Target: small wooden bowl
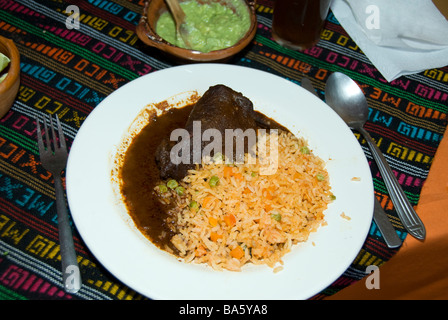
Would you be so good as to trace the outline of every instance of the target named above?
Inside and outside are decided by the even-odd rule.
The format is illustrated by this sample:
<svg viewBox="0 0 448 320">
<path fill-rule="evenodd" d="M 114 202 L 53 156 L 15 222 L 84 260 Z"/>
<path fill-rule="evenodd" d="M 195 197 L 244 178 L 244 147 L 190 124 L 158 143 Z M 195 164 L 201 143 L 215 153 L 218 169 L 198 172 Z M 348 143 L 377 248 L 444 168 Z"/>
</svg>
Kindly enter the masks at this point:
<svg viewBox="0 0 448 320">
<path fill-rule="evenodd" d="M 2 117 L 8 112 L 12 105 L 17 95 L 19 89 L 20 81 L 20 55 L 18 50 L 16 46 L 12 40 L 0 36 L 0 52 L 7 56 L 10 60 L 9 65 L 5 68 L 8 74 L 4 80 L 0 84 L 0 117 Z"/>
<path fill-rule="evenodd" d="M 257 27 L 257 22 L 255 10 L 255 0 L 245 0 L 249 10 L 251 23 L 248 31 L 236 44 L 230 47 L 205 53 L 198 51 L 181 48 L 173 45 L 161 38 L 155 31 L 157 22 L 161 14 L 168 9 L 164 0 L 147 0 L 145 3 L 142 16 L 136 28 L 136 32 L 139 38 L 146 44 L 162 51 L 172 57 L 176 62 L 183 63 L 212 62 L 225 62 L 245 48 L 252 40 L 255 35 Z"/>
</svg>

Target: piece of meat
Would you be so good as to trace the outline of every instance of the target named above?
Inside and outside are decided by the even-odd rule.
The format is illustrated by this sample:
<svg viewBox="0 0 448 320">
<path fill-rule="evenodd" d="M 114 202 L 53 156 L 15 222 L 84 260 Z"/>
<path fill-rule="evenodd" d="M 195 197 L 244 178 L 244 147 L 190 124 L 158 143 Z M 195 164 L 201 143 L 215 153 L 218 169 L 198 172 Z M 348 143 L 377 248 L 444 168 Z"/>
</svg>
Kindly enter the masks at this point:
<svg viewBox="0 0 448 320">
<path fill-rule="evenodd" d="M 224 85 L 217 85 L 209 88 L 197 102 L 193 108 L 187 120 L 185 127 L 189 135 L 189 141 L 183 141 L 189 144 L 189 159 L 188 163 L 184 163 L 174 164 L 169 154 L 177 144 L 179 148 L 178 141 L 172 141 L 168 138 L 163 141 L 158 148 L 155 156 L 160 171 L 160 175 L 162 179 L 172 178 L 180 181 L 187 174 L 189 169 L 193 169 L 200 161 L 204 151 L 210 149 L 210 144 L 213 139 L 206 141 L 203 137 L 204 132 L 219 134 L 221 135 L 221 153 L 234 161 L 241 161 L 244 153 L 249 151 L 255 141 L 234 134 L 240 133 L 244 134 L 253 131 L 256 137 L 257 124 L 255 120 L 255 114 L 252 102 L 241 94 Z M 230 133 L 225 129 L 230 129 L 234 135 L 232 144 L 233 148 L 226 147 L 226 142 L 225 135 Z M 244 141 L 244 151 L 240 153 L 241 149 L 236 149 L 238 139 L 244 139 L 238 141 Z M 200 141 L 200 148 L 197 148 L 199 144 L 195 144 L 194 138 Z M 209 148 L 204 150 L 208 144 Z"/>
</svg>

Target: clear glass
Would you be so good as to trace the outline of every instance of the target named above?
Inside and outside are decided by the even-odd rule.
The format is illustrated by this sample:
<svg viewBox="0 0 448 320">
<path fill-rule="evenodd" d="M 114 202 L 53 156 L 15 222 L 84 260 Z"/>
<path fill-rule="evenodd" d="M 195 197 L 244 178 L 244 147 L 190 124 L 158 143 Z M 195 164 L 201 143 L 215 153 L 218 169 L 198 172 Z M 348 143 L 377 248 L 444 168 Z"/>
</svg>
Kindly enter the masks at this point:
<svg viewBox="0 0 448 320">
<path fill-rule="evenodd" d="M 275 0 L 272 29 L 272 36 L 276 42 L 285 47 L 295 50 L 304 50 L 313 46 L 318 42 L 331 4 L 331 0 Z"/>
</svg>

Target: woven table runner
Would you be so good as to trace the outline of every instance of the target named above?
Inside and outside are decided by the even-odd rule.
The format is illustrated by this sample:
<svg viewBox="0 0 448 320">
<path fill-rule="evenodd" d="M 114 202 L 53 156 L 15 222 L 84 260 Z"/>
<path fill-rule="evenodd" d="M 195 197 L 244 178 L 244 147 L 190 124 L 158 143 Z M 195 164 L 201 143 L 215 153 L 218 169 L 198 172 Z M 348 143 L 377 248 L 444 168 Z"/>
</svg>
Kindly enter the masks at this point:
<svg viewBox="0 0 448 320">
<path fill-rule="evenodd" d="M 9 113 L 0 119 L 0 299 L 96 299 L 100 300 L 147 299 L 119 281 L 102 266 L 88 250 L 74 227 L 74 238 L 83 280 L 82 289 L 76 294 L 68 294 L 63 290 L 60 269 L 60 258 L 53 177 L 40 163 L 36 141 L 36 115 L 57 114 L 61 120 L 70 147 L 80 126 L 92 110 L 113 91 L 140 76 L 175 65 L 156 50 L 145 46 L 137 37 L 134 31 L 142 12 L 143 0 L 101 0 L 67 1 L 0 0 L 0 35 L 14 40 L 21 54 L 21 84 L 19 93 Z M 339 71 L 348 75 L 360 84 L 368 100 L 370 111 L 366 127 L 386 157 L 411 203 L 417 205 L 422 187 L 447 124 L 448 80 L 448 67 L 436 69 L 400 78 L 390 83 L 386 81 L 352 40 L 330 12 L 320 42 L 314 47 L 304 52 L 291 51 L 276 44 L 271 37 L 271 29 L 273 1 L 259 0 L 256 6 L 258 25 L 257 35 L 247 49 L 228 63 L 267 71 L 299 84 L 303 76 L 310 78 L 322 99 L 326 80 L 332 72 Z M 373 221 L 369 234 L 358 256 L 340 278 L 312 299 L 322 299 L 364 278 L 368 265 L 382 266 L 400 249 L 389 249 Z M 402 240 L 407 234 L 396 214 L 383 181 L 366 142 L 356 133 L 370 165 L 376 195 Z M 66 8 L 73 3 L 80 9 L 79 28 L 68 28 Z"/>
</svg>

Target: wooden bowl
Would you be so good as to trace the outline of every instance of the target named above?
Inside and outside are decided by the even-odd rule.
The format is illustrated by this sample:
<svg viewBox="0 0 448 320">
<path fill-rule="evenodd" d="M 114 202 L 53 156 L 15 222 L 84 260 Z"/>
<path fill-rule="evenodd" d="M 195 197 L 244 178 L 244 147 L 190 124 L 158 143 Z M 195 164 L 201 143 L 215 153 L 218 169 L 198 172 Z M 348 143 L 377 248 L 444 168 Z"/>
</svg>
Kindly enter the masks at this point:
<svg viewBox="0 0 448 320">
<path fill-rule="evenodd" d="M 168 9 L 164 0 L 147 0 L 145 3 L 142 16 L 136 28 L 136 32 L 138 36 L 145 44 L 158 49 L 167 54 L 177 62 L 182 63 L 215 62 L 225 62 L 245 48 L 252 40 L 255 35 L 257 27 L 257 22 L 255 10 L 255 1 L 248 0 L 244 0 L 248 7 L 250 15 L 250 26 L 246 34 L 234 45 L 230 47 L 205 53 L 203 52 L 181 48 L 171 44 L 160 37 L 155 31 L 157 22 L 161 14 Z"/>
<path fill-rule="evenodd" d="M 16 46 L 12 40 L 0 36 L 0 52 L 7 56 L 10 60 L 9 65 L 5 68 L 8 74 L 4 80 L 0 84 L 0 117 L 2 117 L 8 112 L 12 105 L 17 95 L 19 89 L 20 81 L 20 55 L 18 50 Z"/>
</svg>

